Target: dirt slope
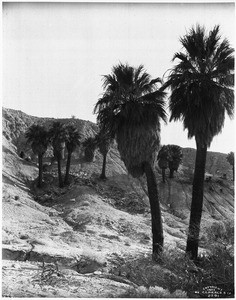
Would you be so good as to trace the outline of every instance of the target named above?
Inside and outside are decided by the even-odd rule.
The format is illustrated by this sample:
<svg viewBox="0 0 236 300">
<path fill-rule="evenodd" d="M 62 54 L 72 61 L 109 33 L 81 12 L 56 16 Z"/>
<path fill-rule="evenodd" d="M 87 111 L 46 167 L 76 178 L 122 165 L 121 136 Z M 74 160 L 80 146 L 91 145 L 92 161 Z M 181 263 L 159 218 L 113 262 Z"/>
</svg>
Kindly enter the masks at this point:
<svg viewBox="0 0 236 300">
<path fill-rule="evenodd" d="M 109 151 L 107 170 L 108 181 L 99 180 L 102 162 L 102 156 L 97 152 L 93 163 L 83 162 L 81 151 L 77 151 L 73 157 L 71 170 L 72 184 L 60 190 L 57 186 L 56 164 L 52 166 L 44 175 L 45 184 L 43 190 L 38 190 L 34 182 L 38 175 L 36 162 L 28 162 L 20 158 L 18 154 L 23 150 L 32 157 L 32 153 L 24 138 L 25 129 L 34 122 L 46 122 L 47 126 L 53 119 L 42 119 L 30 116 L 18 111 L 3 109 L 3 225 L 2 229 L 3 249 L 3 296 L 20 297 L 117 297 L 134 284 L 128 280 L 128 270 L 124 266 L 126 262 L 135 259 L 145 259 L 151 255 L 151 228 L 150 215 L 145 178 L 136 180 L 129 176 L 115 146 Z M 191 184 L 195 151 L 191 149 L 183 149 L 184 153 L 183 163 L 174 179 L 168 179 L 165 184 L 161 182 L 160 170 L 155 168 L 159 186 L 163 215 L 165 238 L 165 249 L 172 247 L 184 250 L 186 242 L 186 232 L 188 224 L 191 199 Z M 231 179 L 232 172 L 224 154 L 208 153 L 207 172 L 213 175 L 211 181 L 205 183 L 204 204 L 201 237 L 201 250 L 204 251 L 205 231 L 212 223 L 233 218 L 234 208 L 233 183 Z M 82 132 L 84 138 L 96 134 L 96 125 L 90 122 L 75 119 L 75 123 Z M 63 161 L 63 173 L 65 169 L 65 161 Z M 222 179 L 224 173 L 227 179 Z"/>
</svg>

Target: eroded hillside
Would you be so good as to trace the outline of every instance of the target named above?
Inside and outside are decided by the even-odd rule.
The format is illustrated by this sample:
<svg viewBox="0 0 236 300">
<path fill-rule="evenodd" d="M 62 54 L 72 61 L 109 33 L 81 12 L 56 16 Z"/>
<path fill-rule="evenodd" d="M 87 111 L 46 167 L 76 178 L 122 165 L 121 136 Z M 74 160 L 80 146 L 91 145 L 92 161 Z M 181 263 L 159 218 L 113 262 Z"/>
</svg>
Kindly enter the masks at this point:
<svg viewBox="0 0 236 300">
<path fill-rule="evenodd" d="M 47 169 L 44 175 L 44 186 L 42 190 L 36 189 L 35 180 L 38 176 L 36 161 L 24 137 L 25 129 L 34 122 L 46 123 L 47 127 L 52 120 L 32 117 L 18 111 L 3 109 L 3 260 L 3 296 L 20 297 L 100 297 L 119 296 L 131 286 L 138 283 L 130 278 L 126 263 L 133 260 L 144 260 L 151 256 L 151 225 L 149 204 L 145 178 L 135 179 L 128 175 L 115 144 L 108 154 L 107 171 L 108 181 L 99 180 L 102 164 L 102 157 L 97 151 L 93 163 L 85 163 L 81 149 L 73 155 L 71 170 L 72 180 L 70 185 L 62 189 L 58 188 L 56 163 Z M 165 235 L 165 249 L 176 248 L 185 249 L 191 199 L 191 185 L 193 173 L 195 149 L 183 149 L 184 156 L 183 163 L 174 179 L 167 179 L 167 183 L 161 183 L 161 171 L 156 166 L 156 172 L 160 193 Z M 206 171 L 212 175 L 211 179 L 205 183 L 204 204 L 201 234 L 201 251 L 204 251 L 204 246 L 207 242 L 206 231 L 211 224 L 234 218 L 234 192 L 231 167 L 226 160 L 226 154 L 208 153 Z M 96 125 L 91 122 L 73 119 L 74 123 L 82 133 L 83 138 L 95 135 Z M 46 263 L 54 263 L 50 279 L 44 276 Z M 33 159 L 29 162 L 18 156 L 22 150 Z M 65 161 L 63 161 L 63 173 L 65 170 Z"/>
</svg>

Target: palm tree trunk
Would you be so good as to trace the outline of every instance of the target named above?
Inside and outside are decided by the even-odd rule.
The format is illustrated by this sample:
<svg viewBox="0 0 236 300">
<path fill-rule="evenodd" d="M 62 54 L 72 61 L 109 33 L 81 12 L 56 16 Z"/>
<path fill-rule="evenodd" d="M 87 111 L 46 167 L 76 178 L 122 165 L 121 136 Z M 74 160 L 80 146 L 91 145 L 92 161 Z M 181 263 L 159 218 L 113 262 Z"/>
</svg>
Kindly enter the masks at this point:
<svg viewBox="0 0 236 300">
<path fill-rule="evenodd" d="M 165 168 L 162 168 L 162 180 L 164 184 L 165 182 Z"/>
<path fill-rule="evenodd" d="M 158 190 L 157 185 L 156 178 L 152 168 L 150 164 L 146 162 L 144 166 L 147 180 L 148 192 L 151 210 L 152 224 L 153 246 L 153 259 L 155 260 L 163 250 L 163 241 L 164 243 L 163 231 L 161 213 L 160 207 Z"/>
<path fill-rule="evenodd" d="M 92 162 L 94 158 L 94 152 L 96 152 L 89 148 L 87 149 L 85 149 L 85 158 L 87 162 Z"/>
<path fill-rule="evenodd" d="M 233 182 L 235 178 L 235 168 L 233 163 Z"/>
<path fill-rule="evenodd" d="M 174 178 L 174 169 L 170 169 L 169 179 L 170 178 Z"/>
<path fill-rule="evenodd" d="M 106 179 L 105 170 L 106 172 L 106 164 L 107 152 L 103 154 L 103 163 L 102 172 L 100 176 L 101 179 Z"/>
<path fill-rule="evenodd" d="M 38 187 L 40 188 L 42 187 L 42 183 L 43 169 L 43 156 L 42 154 L 38 154 L 38 164 L 39 172 Z"/>
<path fill-rule="evenodd" d="M 57 155 L 57 160 L 58 168 L 58 172 L 59 186 L 60 187 L 62 188 L 63 186 L 63 182 L 61 170 L 61 157 L 60 156 L 62 155 Z"/>
<path fill-rule="evenodd" d="M 71 151 L 68 151 L 67 161 L 66 170 L 65 178 L 64 183 L 67 184 L 69 183 L 69 173 L 71 161 L 71 153 L 72 155 Z"/>
<path fill-rule="evenodd" d="M 196 260 L 198 255 L 198 249 L 200 229 L 201 218 L 202 214 L 203 200 L 204 182 L 205 172 L 205 168 L 207 152 L 207 146 L 197 142 L 197 150 L 196 155 L 194 175 L 192 192 L 191 215 L 190 213 L 189 231 L 187 241 L 186 253 L 189 254 L 191 259 Z"/>
</svg>

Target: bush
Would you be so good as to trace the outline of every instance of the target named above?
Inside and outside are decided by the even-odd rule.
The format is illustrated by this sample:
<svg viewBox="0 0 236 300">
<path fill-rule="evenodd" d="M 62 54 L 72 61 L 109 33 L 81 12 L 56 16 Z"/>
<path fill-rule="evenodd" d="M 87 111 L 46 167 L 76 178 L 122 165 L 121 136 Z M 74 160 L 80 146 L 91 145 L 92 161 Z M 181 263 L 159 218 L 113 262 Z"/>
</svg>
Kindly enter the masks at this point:
<svg viewBox="0 0 236 300">
<path fill-rule="evenodd" d="M 207 244 L 205 244 L 207 251 L 205 254 L 200 256 L 197 263 L 195 264 L 184 254 L 176 253 L 176 251 L 166 251 L 162 256 L 162 266 L 169 270 L 173 276 L 166 276 L 166 285 L 169 290 L 174 289 L 179 289 L 187 292 L 188 296 L 193 296 L 193 292 L 208 286 L 215 286 L 226 292 L 229 291 L 233 293 L 234 291 L 234 248 L 233 244 L 234 240 L 234 228 L 232 222 L 215 222 L 207 231 Z"/>
<path fill-rule="evenodd" d="M 162 267 L 169 270 L 165 275 L 165 285 L 172 293 L 177 290 L 181 290 L 186 291 L 188 295 L 198 288 L 202 283 L 202 276 L 201 272 L 191 259 L 189 259 L 183 252 L 179 252 L 175 250 L 169 250 L 162 254 L 161 259 L 162 263 Z"/>
<path fill-rule="evenodd" d="M 234 241 L 234 223 L 229 221 L 225 222 L 214 222 L 206 231 L 208 243 L 206 246 L 212 248 L 212 244 L 213 245 L 216 243 L 228 245 L 233 245 Z"/>
<path fill-rule="evenodd" d="M 139 286 L 141 287 L 131 289 L 120 297 L 133 298 L 187 298 L 187 294 L 185 292 L 178 290 L 171 294 L 167 289 L 163 289 L 162 287 L 156 286 L 147 288 L 143 286 Z"/>
<path fill-rule="evenodd" d="M 212 250 L 211 254 L 208 256 L 206 255 L 201 258 L 199 262 L 199 267 L 205 271 L 205 275 L 203 278 L 204 285 L 209 285 L 207 286 L 213 285 L 218 287 L 226 291 L 232 291 L 233 293 L 234 287 L 234 257 L 230 247 L 221 246 L 217 244 Z"/>
<path fill-rule="evenodd" d="M 233 224 L 229 222 L 225 223 L 214 223 L 207 231 L 207 238 L 208 244 L 205 245 L 207 252 L 199 257 L 198 263 L 195 263 L 186 256 L 186 254 L 175 249 L 165 249 L 160 258 L 159 265 L 151 260 L 151 255 L 148 257 L 141 257 L 129 263 L 123 264 L 119 267 L 120 273 L 125 274 L 125 277 L 140 287 L 131 290 L 123 296 L 129 298 L 173 298 L 198 297 L 202 293 L 203 297 L 209 286 L 217 287 L 219 292 L 231 292 L 231 297 L 234 292 L 234 274 L 233 231 Z M 206 291 L 203 290 L 206 286 Z"/>
</svg>

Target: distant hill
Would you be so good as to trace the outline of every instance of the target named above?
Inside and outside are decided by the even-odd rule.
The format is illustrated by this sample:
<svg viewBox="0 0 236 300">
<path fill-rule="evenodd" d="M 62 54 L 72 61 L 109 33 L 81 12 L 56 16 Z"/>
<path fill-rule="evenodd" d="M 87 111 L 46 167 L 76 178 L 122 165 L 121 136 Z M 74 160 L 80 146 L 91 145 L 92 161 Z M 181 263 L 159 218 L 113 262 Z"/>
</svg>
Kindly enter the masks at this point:
<svg viewBox="0 0 236 300">
<path fill-rule="evenodd" d="M 228 162 L 226 158 L 227 154 L 216 152 L 207 151 L 206 169 L 206 173 L 207 172 L 215 176 L 223 176 L 225 173 L 227 177 L 231 179 L 233 178 L 232 175 L 232 168 Z M 191 148 L 183 148 L 183 165 L 188 168 L 193 170 L 194 168 L 195 162 L 196 150 Z"/>
<path fill-rule="evenodd" d="M 41 118 L 33 116 L 28 115 L 22 111 L 10 109 L 3 108 L 2 112 L 3 120 L 3 135 L 6 139 L 10 141 L 16 146 L 18 155 L 22 151 L 27 152 L 31 152 L 30 146 L 27 143 L 25 137 L 25 133 L 28 127 L 35 123 L 38 124 L 42 124 L 49 128 L 53 121 L 57 120 L 63 123 L 66 123 L 70 122 L 74 124 L 78 129 L 81 133 L 83 138 L 82 140 L 90 136 L 94 136 L 97 131 L 97 125 L 89 121 L 86 121 L 74 118 L 63 119 L 47 118 Z"/>
</svg>

